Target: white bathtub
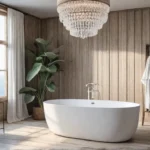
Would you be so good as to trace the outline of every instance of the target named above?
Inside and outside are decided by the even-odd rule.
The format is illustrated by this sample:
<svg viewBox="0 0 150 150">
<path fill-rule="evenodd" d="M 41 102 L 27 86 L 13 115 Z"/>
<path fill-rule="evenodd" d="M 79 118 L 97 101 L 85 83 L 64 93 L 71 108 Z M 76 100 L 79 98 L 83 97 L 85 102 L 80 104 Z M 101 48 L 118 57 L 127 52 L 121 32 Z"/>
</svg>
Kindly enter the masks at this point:
<svg viewBox="0 0 150 150">
<path fill-rule="evenodd" d="M 138 125 L 139 115 L 139 111 L 140 105 L 138 104 L 125 102 L 111 101 L 106 101 L 98 100 L 100 101 L 85 100 L 61 99 L 59 100 L 51 100 L 44 102 L 44 108 L 46 120 L 49 128 L 55 134 L 67 137 L 83 139 L 96 141 L 111 142 L 121 142 L 126 141 L 132 138 L 132 137 L 136 131 Z"/>
</svg>

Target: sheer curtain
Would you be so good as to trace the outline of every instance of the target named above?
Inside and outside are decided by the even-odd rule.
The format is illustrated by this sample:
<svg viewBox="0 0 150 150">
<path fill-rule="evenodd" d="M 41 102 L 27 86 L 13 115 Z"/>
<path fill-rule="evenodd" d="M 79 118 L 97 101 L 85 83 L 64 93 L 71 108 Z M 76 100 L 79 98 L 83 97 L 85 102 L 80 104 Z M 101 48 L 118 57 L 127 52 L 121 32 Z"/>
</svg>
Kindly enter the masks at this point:
<svg viewBox="0 0 150 150">
<path fill-rule="evenodd" d="M 8 123 L 10 123 L 19 121 L 24 120 L 24 119 L 29 117 L 26 105 L 24 101 L 23 100 L 23 95 L 20 95 L 19 92 L 20 89 L 25 86 L 25 54 L 24 35 L 24 15 L 21 13 L 12 9 L 8 9 L 8 106 L 7 119 Z"/>
</svg>

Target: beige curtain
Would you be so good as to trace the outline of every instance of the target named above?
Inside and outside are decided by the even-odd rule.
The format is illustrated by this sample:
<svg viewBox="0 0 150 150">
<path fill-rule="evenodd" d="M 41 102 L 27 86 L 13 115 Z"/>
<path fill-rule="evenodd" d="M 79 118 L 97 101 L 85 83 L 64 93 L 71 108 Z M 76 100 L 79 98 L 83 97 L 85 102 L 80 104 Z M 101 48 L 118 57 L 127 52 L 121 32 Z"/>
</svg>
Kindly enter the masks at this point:
<svg viewBox="0 0 150 150">
<path fill-rule="evenodd" d="M 23 95 L 20 95 L 19 92 L 20 89 L 25 86 L 25 54 L 24 35 L 24 15 L 21 13 L 12 9 L 8 9 L 8 106 L 7 119 L 8 123 L 16 122 L 19 121 L 24 120 L 24 119 L 29 117 L 26 105 L 23 99 Z"/>
</svg>

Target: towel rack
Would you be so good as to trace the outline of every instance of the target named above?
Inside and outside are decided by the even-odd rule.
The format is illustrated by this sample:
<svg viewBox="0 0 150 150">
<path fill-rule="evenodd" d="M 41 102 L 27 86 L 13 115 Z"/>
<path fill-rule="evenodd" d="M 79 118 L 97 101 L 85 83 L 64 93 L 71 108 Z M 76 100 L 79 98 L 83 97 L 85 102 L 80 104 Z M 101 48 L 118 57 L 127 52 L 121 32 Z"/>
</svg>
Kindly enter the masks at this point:
<svg viewBox="0 0 150 150">
<path fill-rule="evenodd" d="M 142 122 L 142 126 L 144 126 L 145 118 L 146 111 L 148 114 L 149 112 L 149 111 L 145 109 L 145 96 L 144 92 L 145 94 L 144 89 L 144 85 L 143 87 L 143 111 Z M 147 61 L 147 60 L 150 55 L 150 45 L 146 45 L 146 54 L 145 65 Z"/>
</svg>

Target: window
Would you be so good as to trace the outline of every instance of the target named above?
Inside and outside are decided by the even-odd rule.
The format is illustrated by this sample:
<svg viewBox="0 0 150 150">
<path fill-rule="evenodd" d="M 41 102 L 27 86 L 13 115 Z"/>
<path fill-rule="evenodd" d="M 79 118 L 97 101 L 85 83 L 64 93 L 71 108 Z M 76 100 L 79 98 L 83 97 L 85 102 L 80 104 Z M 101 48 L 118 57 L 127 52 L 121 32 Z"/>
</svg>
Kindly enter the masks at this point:
<svg viewBox="0 0 150 150">
<path fill-rule="evenodd" d="M 7 10 L 4 8 L 0 6 L 0 100 L 3 99 L 7 99 L 7 35 L 6 31 L 7 32 L 6 28 L 7 24 Z"/>
</svg>

